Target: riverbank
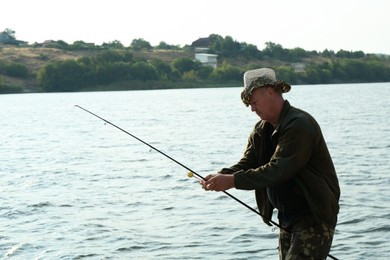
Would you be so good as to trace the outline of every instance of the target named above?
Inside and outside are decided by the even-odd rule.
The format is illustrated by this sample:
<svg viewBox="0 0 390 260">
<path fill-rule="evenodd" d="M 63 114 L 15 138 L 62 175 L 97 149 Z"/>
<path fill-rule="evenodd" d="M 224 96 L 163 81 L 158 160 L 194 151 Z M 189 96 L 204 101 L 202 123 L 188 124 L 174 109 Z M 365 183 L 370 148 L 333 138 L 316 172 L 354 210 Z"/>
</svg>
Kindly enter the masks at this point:
<svg viewBox="0 0 390 260">
<path fill-rule="evenodd" d="M 327 57 L 322 54 L 312 55 L 294 62 L 264 56 L 257 58 L 250 56 L 230 55 L 222 54 L 218 56 L 218 65 L 217 69 L 199 67 L 194 60 L 194 50 L 190 48 L 171 50 L 152 49 L 148 50 L 135 50 L 130 48 L 114 49 L 109 49 L 101 47 L 72 49 L 62 49 L 37 46 L 14 46 L 2 45 L 0 49 L 0 93 L 37 93 L 41 92 L 131 90 L 146 89 L 193 88 L 223 87 L 240 86 L 244 71 L 257 67 L 270 67 L 276 70 L 278 77 L 292 84 L 321 84 L 375 82 L 385 82 L 390 81 L 390 59 L 371 55 L 361 58 L 349 58 Z M 47 68 L 43 77 L 46 82 L 39 81 L 39 76 L 43 68 Z M 131 60 L 120 60 L 127 57 Z M 85 72 L 79 69 L 85 67 Z"/>
</svg>

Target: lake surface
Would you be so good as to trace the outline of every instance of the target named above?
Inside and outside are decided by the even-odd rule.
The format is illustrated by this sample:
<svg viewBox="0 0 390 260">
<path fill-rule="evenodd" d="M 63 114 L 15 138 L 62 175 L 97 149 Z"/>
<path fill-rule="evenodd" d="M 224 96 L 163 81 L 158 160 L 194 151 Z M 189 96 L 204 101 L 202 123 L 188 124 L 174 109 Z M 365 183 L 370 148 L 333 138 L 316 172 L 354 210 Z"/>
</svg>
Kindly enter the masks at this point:
<svg viewBox="0 0 390 260">
<path fill-rule="evenodd" d="M 74 106 L 79 105 L 108 120 L 155 147 L 200 174 L 206 175 L 233 164 L 241 157 L 248 135 L 259 118 L 240 102 L 240 88 L 223 88 L 219 89 L 198 89 L 73 93 L 0 95 L 1 128 L 0 163 L 0 259 L 259 259 L 278 259 L 277 247 L 279 230 L 265 225 L 258 216 L 224 194 L 202 190 L 195 179 L 188 178 L 185 169 L 126 134 Z M 293 86 L 292 91 L 285 96 L 292 105 L 306 110 L 314 116 L 320 124 L 332 155 L 339 178 L 342 194 L 340 203 L 341 207 L 331 254 L 340 259 L 387 259 L 390 255 L 390 193 L 389 189 L 390 153 L 390 83 L 360 84 Z M 228 192 L 255 208 L 253 191 L 233 190 Z"/>
</svg>

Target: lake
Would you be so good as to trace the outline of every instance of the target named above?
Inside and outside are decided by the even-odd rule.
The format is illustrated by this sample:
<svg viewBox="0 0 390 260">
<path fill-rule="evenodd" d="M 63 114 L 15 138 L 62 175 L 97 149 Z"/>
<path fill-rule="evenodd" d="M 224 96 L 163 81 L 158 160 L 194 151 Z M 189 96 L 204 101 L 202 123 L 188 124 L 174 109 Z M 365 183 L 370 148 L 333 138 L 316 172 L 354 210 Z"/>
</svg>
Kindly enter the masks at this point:
<svg viewBox="0 0 390 260">
<path fill-rule="evenodd" d="M 245 147 L 247 139 L 258 117 L 242 104 L 240 98 L 241 88 L 218 88 L 135 91 L 0 95 L 1 115 L 0 178 L 0 258 L 5 259 L 262 259 L 278 259 L 277 247 L 279 230 L 265 225 L 260 217 L 222 193 L 204 191 L 194 178 L 188 178 L 186 169 L 123 132 L 74 106 L 79 105 L 106 119 L 153 146 L 202 175 L 207 175 L 238 161 Z M 311 85 L 295 86 L 285 96 L 293 106 L 304 109 L 313 115 L 321 126 L 336 167 L 341 188 L 340 214 L 331 254 L 340 259 L 387 259 L 390 255 L 390 193 L 389 189 L 390 151 L 390 83 L 367 84 Z M 256 207 L 253 192 L 233 190 L 229 192 L 252 207 Z"/>
</svg>

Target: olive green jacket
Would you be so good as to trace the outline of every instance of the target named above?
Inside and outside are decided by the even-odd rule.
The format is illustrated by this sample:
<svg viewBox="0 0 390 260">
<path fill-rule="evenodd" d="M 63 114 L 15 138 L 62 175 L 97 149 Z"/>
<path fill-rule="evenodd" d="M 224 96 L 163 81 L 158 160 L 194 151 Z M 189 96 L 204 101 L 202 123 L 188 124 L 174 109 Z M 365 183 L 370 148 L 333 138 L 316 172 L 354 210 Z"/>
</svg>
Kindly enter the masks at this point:
<svg viewBox="0 0 390 260">
<path fill-rule="evenodd" d="M 314 216 L 332 227 L 336 225 L 339 206 L 340 188 L 333 163 L 319 125 L 311 115 L 290 105 L 288 101 L 285 101 L 278 123 L 274 131 L 271 124 L 262 120 L 257 123 L 253 131 L 249 137 L 247 146 L 243 156 L 237 164 L 229 168 L 222 169 L 221 173 L 234 173 L 235 189 L 255 190 L 257 206 L 264 217 L 263 219 L 268 225 L 272 215 L 273 207 L 268 199 L 266 187 L 279 184 L 293 178 L 304 195 Z M 270 146 L 271 138 L 276 147 L 274 154 Z"/>
</svg>

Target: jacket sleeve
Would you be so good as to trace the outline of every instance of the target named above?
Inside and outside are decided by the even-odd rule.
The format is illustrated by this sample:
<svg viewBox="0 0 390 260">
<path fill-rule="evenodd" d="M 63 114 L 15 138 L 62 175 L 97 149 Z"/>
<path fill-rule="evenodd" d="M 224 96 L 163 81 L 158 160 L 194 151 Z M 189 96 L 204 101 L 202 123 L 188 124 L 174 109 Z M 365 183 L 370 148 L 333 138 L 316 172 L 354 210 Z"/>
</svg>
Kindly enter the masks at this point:
<svg viewBox="0 0 390 260">
<path fill-rule="evenodd" d="M 235 173 L 235 187 L 238 189 L 251 190 L 264 188 L 268 186 L 273 186 L 288 180 L 297 174 L 306 164 L 310 158 L 313 148 L 315 140 L 315 134 L 312 130 L 310 121 L 300 117 L 296 118 L 281 130 L 274 133 L 274 137 L 277 141 L 276 149 L 269 163 L 267 163 L 259 167 L 250 169 L 243 169 Z"/>
</svg>

